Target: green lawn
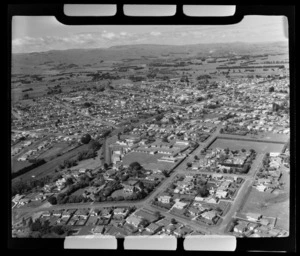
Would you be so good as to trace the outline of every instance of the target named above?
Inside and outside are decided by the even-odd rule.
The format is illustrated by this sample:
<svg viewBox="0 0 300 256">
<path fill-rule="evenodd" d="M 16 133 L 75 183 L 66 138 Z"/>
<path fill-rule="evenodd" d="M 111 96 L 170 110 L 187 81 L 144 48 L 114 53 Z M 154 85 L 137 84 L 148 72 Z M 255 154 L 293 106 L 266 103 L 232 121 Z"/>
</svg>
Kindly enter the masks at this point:
<svg viewBox="0 0 300 256">
<path fill-rule="evenodd" d="M 210 145 L 209 149 L 220 148 L 228 148 L 231 150 L 238 150 L 243 149 L 243 148 L 247 150 L 254 149 L 257 153 L 276 152 L 281 152 L 282 148 L 283 148 L 284 144 L 271 143 L 267 143 L 251 141 L 236 140 L 226 139 L 219 139 L 218 137 L 218 139 L 214 141 L 212 145 Z"/>
<path fill-rule="evenodd" d="M 270 217 L 276 217 L 277 221 L 276 226 L 285 230 L 289 230 L 289 194 L 283 191 L 282 193 L 278 194 L 273 194 L 265 192 L 260 192 L 253 188 L 252 187 L 249 197 L 244 206 L 241 213 L 245 214 L 250 213 L 259 213 L 265 216 Z"/>
</svg>

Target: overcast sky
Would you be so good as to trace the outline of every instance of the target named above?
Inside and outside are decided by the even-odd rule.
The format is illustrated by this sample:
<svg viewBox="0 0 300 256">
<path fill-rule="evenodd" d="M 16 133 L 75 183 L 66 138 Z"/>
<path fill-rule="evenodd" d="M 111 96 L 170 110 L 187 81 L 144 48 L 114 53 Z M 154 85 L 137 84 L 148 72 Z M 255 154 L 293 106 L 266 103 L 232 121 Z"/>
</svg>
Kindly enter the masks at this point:
<svg viewBox="0 0 300 256">
<path fill-rule="evenodd" d="M 156 25 L 130 26 L 122 26 L 108 25 L 102 26 L 98 25 L 94 26 L 70 26 L 64 25 L 57 21 L 55 17 L 49 16 L 37 16 L 33 17 L 27 16 L 14 16 L 12 22 L 12 53 L 33 52 L 38 52 L 52 50 L 59 50 L 77 48 L 103 48 L 115 45 L 132 44 L 163 44 L 176 45 L 225 42 L 262 42 L 285 41 L 287 40 L 284 33 L 284 26 L 287 25 L 287 19 L 282 16 L 247 16 L 238 24 L 222 26 L 201 26 L 197 25 L 183 26 L 160 26 Z"/>
</svg>

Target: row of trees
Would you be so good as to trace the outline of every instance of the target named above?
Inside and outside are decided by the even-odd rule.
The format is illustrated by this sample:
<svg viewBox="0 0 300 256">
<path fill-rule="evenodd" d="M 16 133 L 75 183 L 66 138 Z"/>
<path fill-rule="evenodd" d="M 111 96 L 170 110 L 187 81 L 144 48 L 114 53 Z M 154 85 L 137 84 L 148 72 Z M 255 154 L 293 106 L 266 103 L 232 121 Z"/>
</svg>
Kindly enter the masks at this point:
<svg viewBox="0 0 300 256">
<path fill-rule="evenodd" d="M 33 169 L 46 163 L 47 162 L 43 159 L 39 160 L 33 163 L 32 165 L 28 166 L 25 167 L 16 172 L 14 172 L 11 174 L 11 178 L 13 179 L 32 170 Z"/>
<path fill-rule="evenodd" d="M 32 190 L 37 188 L 42 187 L 46 184 L 50 182 L 54 179 L 56 179 L 56 176 L 52 177 L 48 175 L 48 176 L 38 179 L 31 180 L 27 181 L 26 182 L 21 180 L 17 181 L 14 184 L 13 182 L 11 190 L 12 192 L 12 196 L 16 195 L 17 194 L 23 194 L 32 191 Z"/>
<path fill-rule="evenodd" d="M 50 226 L 50 224 L 49 220 L 42 222 L 39 218 L 34 221 L 33 221 L 31 217 L 28 221 L 27 225 L 26 222 L 23 218 L 23 224 L 29 228 L 30 232 L 30 237 L 35 238 L 40 238 L 46 235 L 53 233 L 58 235 L 62 235 L 67 233 L 71 230 L 68 227 L 64 226 Z"/>
</svg>

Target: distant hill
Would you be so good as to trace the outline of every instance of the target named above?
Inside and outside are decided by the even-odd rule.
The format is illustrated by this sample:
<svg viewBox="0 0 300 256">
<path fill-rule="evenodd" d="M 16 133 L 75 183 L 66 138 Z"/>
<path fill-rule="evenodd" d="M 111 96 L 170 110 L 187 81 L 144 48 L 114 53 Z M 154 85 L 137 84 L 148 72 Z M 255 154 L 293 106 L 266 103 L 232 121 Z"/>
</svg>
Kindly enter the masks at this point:
<svg viewBox="0 0 300 256">
<path fill-rule="evenodd" d="M 12 73 L 25 73 L 29 72 L 38 73 L 40 69 L 54 69 L 57 67 L 65 67 L 65 69 L 76 68 L 81 68 L 85 66 L 94 66 L 104 62 L 103 66 L 107 62 L 120 61 L 126 59 L 144 59 L 148 57 L 152 57 L 159 58 L 163 55 L 169 54 L 170 57 L 175 57 L 182 58 L 195 56 L 199 57 L 227 55 L 254 54 L 276 53 L 281 52 L 283 53 L 288 52 L 288 45 L 286 42 L 264 43 L 255 43 L 257 44 L 236 42 L 234 43 L 227 43 L 184 45 L 159 45 L 149 44 L 127 45 L 113 46 L 109 48 L 87 49 L 53 50 L 45 52 L 24 53 L 12 54 Z"/>
</svg>

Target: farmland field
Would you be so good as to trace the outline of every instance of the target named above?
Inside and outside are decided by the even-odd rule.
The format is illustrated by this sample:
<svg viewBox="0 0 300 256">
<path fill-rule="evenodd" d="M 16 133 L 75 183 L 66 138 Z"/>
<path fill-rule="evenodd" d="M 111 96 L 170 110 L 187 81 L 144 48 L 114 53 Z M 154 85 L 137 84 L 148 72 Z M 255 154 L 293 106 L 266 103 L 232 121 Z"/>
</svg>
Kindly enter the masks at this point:
<svg viewBox="0 0 300 256">
<path fill-rule="evenodd" d="M 247 150 L 254 149 L 257 153 L 276 152 L 280 152 L 283 148 L 284 144 L 275 143 L 271 143 L 261 142 L 251 141 L 235 140 L 218 138 L 210 145 L 209 149 L 218 148 L 227 148 L 227 147 L 231 150 L 238 150 L 243 149 L 243 148 Z"/>
</svg>

